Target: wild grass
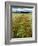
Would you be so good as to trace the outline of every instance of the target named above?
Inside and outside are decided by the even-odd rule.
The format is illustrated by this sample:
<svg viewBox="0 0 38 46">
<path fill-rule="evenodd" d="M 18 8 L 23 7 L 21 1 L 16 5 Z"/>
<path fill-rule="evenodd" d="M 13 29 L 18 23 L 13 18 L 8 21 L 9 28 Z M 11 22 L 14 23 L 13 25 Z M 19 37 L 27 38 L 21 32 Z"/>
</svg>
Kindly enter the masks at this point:
<svg viewBox="0 0 38 46">
<path fill-rule="evenodd" d="M 12 17 L 11 28 L 11 37 L 14 38 L 21 38 L 32 37 L 32 13 L 12 13 Z"/>
</svg>

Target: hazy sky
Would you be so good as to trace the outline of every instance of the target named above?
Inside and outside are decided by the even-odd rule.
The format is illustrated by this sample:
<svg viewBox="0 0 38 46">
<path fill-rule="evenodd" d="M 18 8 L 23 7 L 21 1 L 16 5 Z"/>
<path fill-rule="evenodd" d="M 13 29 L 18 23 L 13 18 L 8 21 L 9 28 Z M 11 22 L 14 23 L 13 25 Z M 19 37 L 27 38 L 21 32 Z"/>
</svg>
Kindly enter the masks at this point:
<svg viewBox="0 0 38 46">
<path fill-rule="evenodd" d="M 12 8 L 12 12 L 22 12 L 20 11 L 27 12 L 32 12 L 32 8 Z"/>
</svg>

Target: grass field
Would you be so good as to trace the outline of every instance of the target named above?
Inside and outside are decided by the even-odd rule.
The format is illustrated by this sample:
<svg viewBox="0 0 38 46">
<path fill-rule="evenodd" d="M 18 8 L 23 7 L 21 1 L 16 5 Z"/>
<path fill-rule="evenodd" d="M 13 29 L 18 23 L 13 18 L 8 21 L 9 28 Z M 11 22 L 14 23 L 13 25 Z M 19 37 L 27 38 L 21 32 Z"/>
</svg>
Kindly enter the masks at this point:
<svg viewBox="0 0 38 46">
<path fill-rule="evenodd" d="M 11 28 L 11 37 L 14 38 L 21 38 L 32 37 L 32 13 L 12 13 L 12 17 Z"/>
</svg>

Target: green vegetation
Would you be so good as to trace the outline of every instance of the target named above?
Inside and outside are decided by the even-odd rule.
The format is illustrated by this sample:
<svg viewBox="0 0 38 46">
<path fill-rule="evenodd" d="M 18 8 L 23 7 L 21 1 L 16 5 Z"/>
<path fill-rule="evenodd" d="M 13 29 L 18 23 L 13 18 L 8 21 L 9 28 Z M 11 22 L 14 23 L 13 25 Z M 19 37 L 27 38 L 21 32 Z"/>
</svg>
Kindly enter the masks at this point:
<svg viewBox="0 0 38 46">
<path fill-rule="evenodd" d="M 11 28 L 11 37 L 14 38 L 23 38 L 28 37 L 32 37 L 32 13 L 12 13 L 12 17 Z"/>
</svg>

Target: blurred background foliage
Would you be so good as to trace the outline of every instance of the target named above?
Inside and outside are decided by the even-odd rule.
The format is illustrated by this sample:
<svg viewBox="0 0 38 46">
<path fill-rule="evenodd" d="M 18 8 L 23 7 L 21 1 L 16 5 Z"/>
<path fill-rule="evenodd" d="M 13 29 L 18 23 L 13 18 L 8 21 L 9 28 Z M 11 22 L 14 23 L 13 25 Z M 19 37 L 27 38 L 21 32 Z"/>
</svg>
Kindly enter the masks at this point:
<svg viewBox="0 0 38 46">
<path fill-rule="evenodd" d="M 12 16 L 11 29 L 11 37 L 14 38 L 23 38 L 28 37 L 32 37 L 32 13 L 27 13 L 29 14 L 25 13 L 26 14 L 22 13 L 18 14 L 20 13 L 13 13 Z"/>
</svg>

